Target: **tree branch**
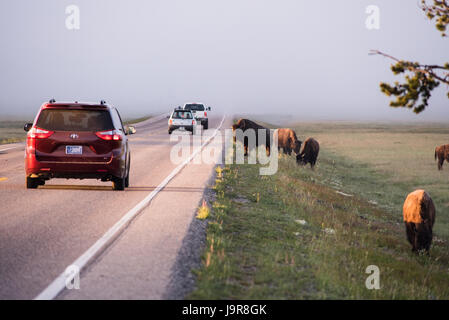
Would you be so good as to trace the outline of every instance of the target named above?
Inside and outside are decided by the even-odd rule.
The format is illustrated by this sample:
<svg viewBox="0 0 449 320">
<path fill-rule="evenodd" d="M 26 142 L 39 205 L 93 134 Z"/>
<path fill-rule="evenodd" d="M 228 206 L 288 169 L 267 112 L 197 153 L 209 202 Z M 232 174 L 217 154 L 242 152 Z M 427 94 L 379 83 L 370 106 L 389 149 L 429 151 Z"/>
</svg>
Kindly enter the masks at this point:
<svg viewBox="0 0 449 320">
<path fill-rule="evenodd" d="M 382 52 L 378 50 L 370 50 L 369 55 L 380 55 L 388 58 L 399 63 L 402 63 L 406 65 L 407 70 L 411 72 L 424 73 L 448 85 L 449 85 L 449 73 L 444 73 L 444 77 L 437 74 L 434 70 L 449 70 L 449 65 L 442 66 L 438 65 L 425 65 L 417 63 L 413 63 L 405 61 L 400 60 L 392 56 Z"/>
<path fill-rule="evenodd" d="M 434 0 L 432 5 L 427 4 L 427 0 L 421 0 L 421 4 L 420 8 L 425 12 L 428 19 L 432 20 L 436 19 L 436 25 L 435 23 L 436 28 L 440 31 L 443 37 L 447 37 L 445 32 L 449 23 L 449 4 L 447 0 Z"/>
</svg>

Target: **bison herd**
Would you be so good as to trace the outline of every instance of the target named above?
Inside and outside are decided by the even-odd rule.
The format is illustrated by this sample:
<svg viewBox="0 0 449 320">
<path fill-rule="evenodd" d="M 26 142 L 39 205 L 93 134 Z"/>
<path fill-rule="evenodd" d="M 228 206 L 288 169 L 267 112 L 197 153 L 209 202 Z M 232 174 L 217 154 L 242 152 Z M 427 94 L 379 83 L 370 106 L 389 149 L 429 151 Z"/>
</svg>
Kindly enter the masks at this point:
<svg viewBox="0 0 449 320">
<path fill-rule="evenodd" d="M 412 251 L 416 253 L 424 250 L 428 255 L 431 246 L 433 235 L 433 227 L 435 220 L 435 206 L 429 194 L 423 190 L 416 190 L 408 194 L 403 206 L 403 218 L 405 225 L 407 238 L 412 247 Z M 278 138 L 278 150 L 283 149 L 283 153 L 287 155 L 296 154 L 296 162 L 303 165 L 310 164 L 311 168 L 315 166 L 319 151 L 319 144 L 314 138 L 307 138 L 304 142 L 302 150 L 301 149 L 302 141 L 299 140 L 294 130 L 286 128 L 276 129 Z M 265 129 L 267 134 L 265 145 L 268 155 L 270 152 L 270 130 L 248 119 L 239 119 L 232 127 L 233 131 L 240 129 L 244 132 L 249 129 L 257 130 L 260 129 Z M 442 169 L 444 160 L 449 161 L 449 144 L 436 147 L 435 152 L 435 160 L 438 160 L 438 170 Z M 248 155 L 248 139 L 245 135 L 243 140 L 245 155 Z M 259 146 L 258 136 L 256 133 L 256 142 L 255 147 Z M 237 138 L 234 134 L 234 142 Z"/>
<path fill-rule="evenodd" d="M 299 140 L 294 130 L 286 128 L 275 129 L 275 137 L 277 131 L 278 141 L 278 150 L 283 149 L 284 154 L 292 155 L 292 150 L 296 155 L 296 162 L 303 165 L 310 164 L 312 169 L 314 168 L 319 152 L 319 144 L 315 139 L 311 138 L 306 139 L 301 152 L 302 141 Z M 269 129 L 258 124 L 253 121 L 246 119 L 239 119 L 232 127 L 233 131 L 240 129 L 243 133 L 248 130 L 255 130 L 264 129 L 266 133 L 265 145 L 267 154 L 270 154 L 270 131 Z M 249 146 L 248 137 L 244 135 L 243 141 L 245 156 L 248 155 L 248 150 Z M 260 143 L 258 134 L 256 134 L 256 140 L 255 147 L 258 147 Z M 234 133 L 234 143 L 236 140 L 236 136 Z"/>
<path fill-rule="evenodd" d="M 291 129 L 285 128 L 280 128 L 275 130 L 278 134 L 278 150 L 283 149 L 284 154 L 291 155 L 292 151 L 294 151 L 296 155 L 296 160 L 298 164 L 304 164 L 302 165 L 310 164 L 312 169 L 314 168 L 318 156 L 319 150 L 319 143 L 315 139 L 311 138 L 307 138 L 304 143 L 302 151 L 300 151 L 302 142 L 298 140 L 295 131 Z"/>
</svg>

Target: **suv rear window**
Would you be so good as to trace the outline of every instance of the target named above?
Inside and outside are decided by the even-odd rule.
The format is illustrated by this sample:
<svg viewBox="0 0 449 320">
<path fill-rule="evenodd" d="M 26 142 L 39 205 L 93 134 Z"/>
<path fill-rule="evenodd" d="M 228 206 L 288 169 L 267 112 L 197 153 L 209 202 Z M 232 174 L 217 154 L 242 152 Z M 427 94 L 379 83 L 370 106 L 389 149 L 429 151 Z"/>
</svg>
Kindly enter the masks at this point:
<svg viewBox="0 0 449 320">
<path fill-rule="evenodd" d="M 39 118 L 37 121 L 36 126 L 43 129 L 54 131 L 105 131 L 114 129 L 111 117 L 108 111 L 102 110 L 78 110 L 56 109 L 44 109 L 40 114 Z"/>
<path fill-rule="evenodd" d="M 192 115 L 190 111 L 174 111 L 174 112 L 172 116 L 173 119 L 192 119 Z"/>
<path fill-rule="evenodd" d="M 184 109 L 188 110 L 197 111 L 205 111 L 205 108 L 203 104 L 186 104 Z"/>
</svg>

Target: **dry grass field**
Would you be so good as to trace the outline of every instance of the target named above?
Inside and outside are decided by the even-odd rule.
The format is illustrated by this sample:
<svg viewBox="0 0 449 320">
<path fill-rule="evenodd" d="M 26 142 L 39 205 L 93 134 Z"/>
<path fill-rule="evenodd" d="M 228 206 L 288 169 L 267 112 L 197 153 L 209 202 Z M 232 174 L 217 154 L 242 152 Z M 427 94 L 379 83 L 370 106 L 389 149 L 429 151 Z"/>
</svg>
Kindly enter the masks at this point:
<svg viewBox="0 0 449 320">
<path fill-rule="evenodd" d="M 0 144 L 11 143 L 17 142 L 24 141 L 26 137 L 26 133 L 23 129 L 23 127 L 26 122 L 27 121 L 0 121 Z"/>
<path fill-rule="evenodd" d="M 442 171 L 437 171 L 437 164 L 434 158 L 435 147 L 442 144 L 449 144 L 449 124 L 392 124 L 348 123 L 301 123 L 293 126 L 301 139 L 312 135 L 319 141 L 324 152 L 343 161 L 347 160 L 366 165 L 369 169 L 380 175 L 384 176 L 384 186 L 379 190 L 365 190 L 366 192 L 384 194 L 388 191 L 394 193 L 387 196 L 389 202 L 380 199 L 384 206 L 389 207 L 394 211 L 401 215 L 401 207 L 407 193 L 419 188 L 425 189 L 429 192 L 436 204 L 439 221 L 436 225 L 436 231 L 449 237 L 449 163 L 445 163 Z M 356 180 L 346 186 L 354 192 L 361 189 Z"/>
<path fill-rule="evenodd" d="M 321 150 L 315 170 L 297 165 L 293 156 L 279 156 L 279 170 L 275 175 L 260 177 L 257 165 L 226 165 L 219 173 L 214 187 L 216 196 L 208 219 L 207 242 L 203 254 L 203 266 L 197 271 L 197 286 L 188 298 L 203 299 L 449 299 L 449 165 L 439 172 L 434 159 L 434 149 L 437 144 L 449 143 L 449 125 L 410 125 L 355 123 L 300 123 L 293 126 L 301 140 L 313 136 L 321 143 Z M 433 244 L 429 256 L 413 254 L 406 238 L 402 214 L 402 206 L 407 194 L 418 188 L 427 189 L 434 201 L 437 210 Z M 380 271 L 380 290 L 366 288 L 367 266 L 376 265 Z"/>
</svg>

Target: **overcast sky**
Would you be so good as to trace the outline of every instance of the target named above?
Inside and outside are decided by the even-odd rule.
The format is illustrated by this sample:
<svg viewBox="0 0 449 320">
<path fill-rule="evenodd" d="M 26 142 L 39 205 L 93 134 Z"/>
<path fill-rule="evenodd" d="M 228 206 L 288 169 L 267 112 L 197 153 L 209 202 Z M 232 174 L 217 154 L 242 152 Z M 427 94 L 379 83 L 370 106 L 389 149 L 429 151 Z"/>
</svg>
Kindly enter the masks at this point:
<svg viewBox="0 0 449 320">
<path fill-rule="evenodd" d="M 286 114 L 306 120 L 321 119 L 355 120 L 449 120 L 449 100 L 445 96 L 446 88 L 442 85 L 434 92 L 429 109 L 417 117 L 409 110 L 388 108 L 389 100 L 379 91 L 379 82 L 396 80 L 389 69 L 391 62 L 383 57 L 367 55 L 370 49 L 379 49 L 400 58 L 430 63 L 449 62 L 449 39 L 443 39 L 419 9 L 417 0 L 308 0 L 96 0 L 27 0 L 1 0 L 0 5 L 0 117 L 8 115 L 34 115 L 42 102 L 49 99 L 98 101 L 103 99 L 116 105 L 125 117 L 168 110 L 187 101 L 201 101 L 217 111 L 255 113 Z M 380 30 L 368 30 L 365 25 L 367 5 L 377 5 L 380 9 Z M 80 8 L 80 30 L 66 29 L 66 7 L 73 4 Z"/>
</svg>

